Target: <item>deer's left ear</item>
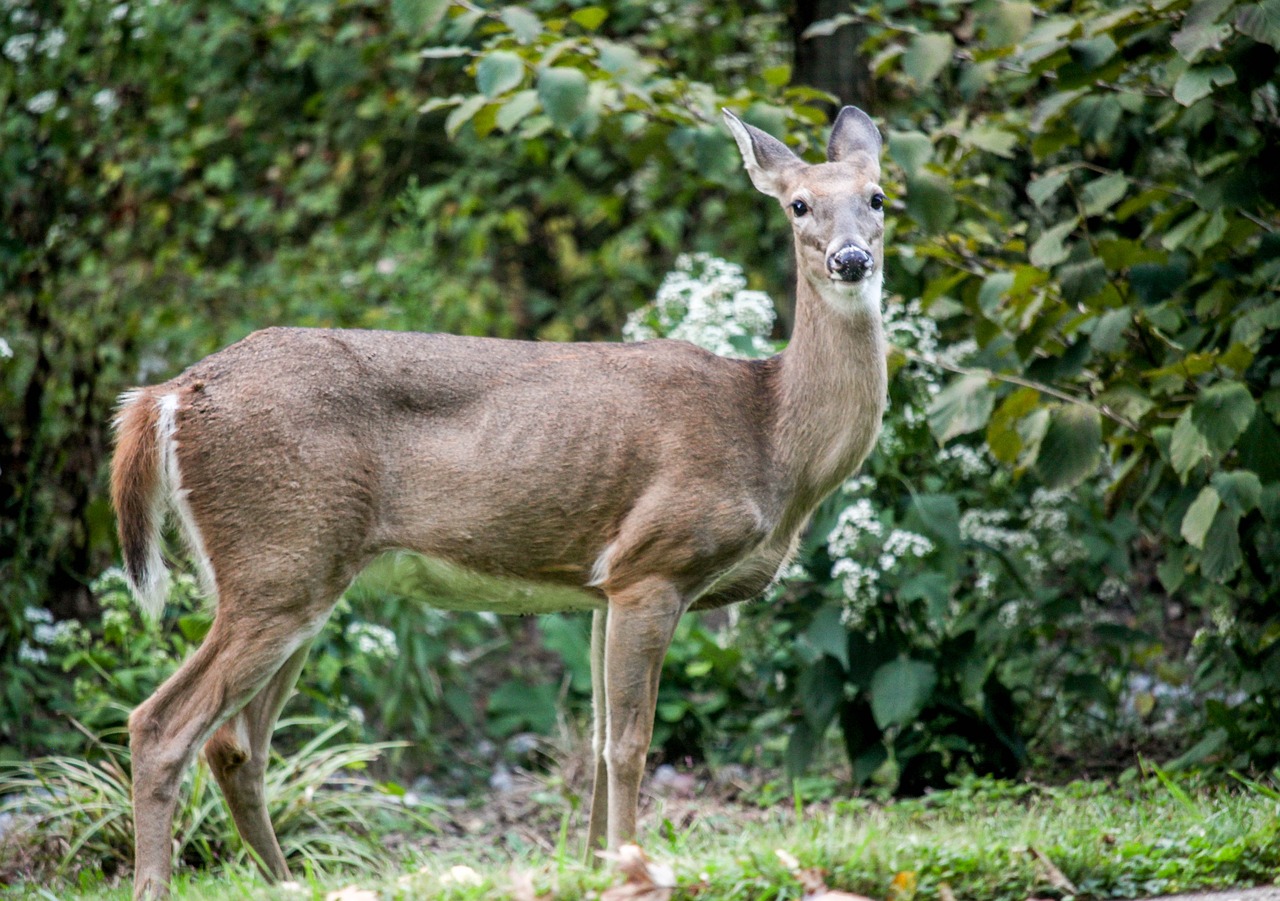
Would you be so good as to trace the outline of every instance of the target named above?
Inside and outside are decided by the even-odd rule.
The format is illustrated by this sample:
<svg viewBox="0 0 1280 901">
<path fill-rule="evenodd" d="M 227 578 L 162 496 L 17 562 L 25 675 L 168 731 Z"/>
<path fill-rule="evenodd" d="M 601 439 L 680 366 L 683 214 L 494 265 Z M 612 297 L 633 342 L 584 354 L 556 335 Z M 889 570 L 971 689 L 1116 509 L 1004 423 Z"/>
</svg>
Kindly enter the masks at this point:
<svg viewBox="0 0 1280 901">
<path fill-rule="evenodd" d="M 866 153 L 874 160 L 878 161 L 881 155 L 882 139 L 880 132 L 869 116 L 861 110 L 852 106 L 846 106 L 839 112 L 828 143 L 827 154 L 829 162 L 840 162 L 855 153 Z"/>
</svg>

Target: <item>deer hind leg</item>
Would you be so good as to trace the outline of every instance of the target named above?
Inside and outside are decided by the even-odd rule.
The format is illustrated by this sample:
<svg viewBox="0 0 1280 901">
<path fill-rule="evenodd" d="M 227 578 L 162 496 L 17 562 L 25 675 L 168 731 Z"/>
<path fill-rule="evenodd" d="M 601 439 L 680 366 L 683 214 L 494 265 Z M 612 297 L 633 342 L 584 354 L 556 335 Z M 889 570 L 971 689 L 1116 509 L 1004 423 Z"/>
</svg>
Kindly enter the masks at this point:
<svg viewBox="0 0 1280 901">
<path fill-rule="evenodd" d="M 608 778 L 605 757 L 607 712 L 606 707 L 605 650 L 608 616 L 607 610 L 597 610 L 593 613 L 590 655 L 592 688 L 592 705 L 593 721 L 592 752 L 594 772 L 591 807 L 585 853 L 587 865 L 594 865 L 600 863 L 596 853 L 606 833 L 608 812 Z"/>
<path fill-rule="evenodd" d="M 640 784 L 652 735 L 659 680 L 663 661 L 679 619 L 688 608 L 688 602 L 674 586 L 663 580 L 653 579 L 610 593 L 605 643 L 605 705 L 607 714 L 605 756 L 608 781 L 607 846 L 614 849 L 631 840 L 635 833 Z"/>
<path fill-rule="evenodd" d="M 314 634 L 314 624 L 281 617 L 233 622 L 220 613 L 199 649 L 146 701 L 130 715 L 129 726 L 132 757 L 135 836 L 135 898 L 166 898 L 172 865 L 172 837 L 174 813 L 181 777 L 196 751 L 230 715 L 242 709 Z M 230 598 L 223 596 L 221 610 L 231 609 Z"/>
<path fill-rule="evenodd" d="M 205 757 L 220 787 L 242 840 L 255 854 L 258 866 L 270 881 L 286 880 L 290 874 L 267 811 L 265 792 L 265 776 L 272 736 L 277 719 L 294 686 L 311 646 L 308 641 L 292 655 L 245 707 L 220 726 L 204 746 Z"/>
</svg>

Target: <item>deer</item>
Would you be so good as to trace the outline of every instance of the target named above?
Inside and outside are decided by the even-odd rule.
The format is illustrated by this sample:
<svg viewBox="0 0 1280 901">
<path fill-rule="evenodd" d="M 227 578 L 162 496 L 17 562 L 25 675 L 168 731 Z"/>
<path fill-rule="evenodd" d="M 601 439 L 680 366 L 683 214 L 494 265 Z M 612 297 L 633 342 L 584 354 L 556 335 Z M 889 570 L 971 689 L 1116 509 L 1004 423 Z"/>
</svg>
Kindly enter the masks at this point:
<svg viewBox="0 0 1280 901">
<path fill-rule="evenodd" d="M 118 412 L 110 486 L 127 578 L 144 616 L 155 622 L 164 608 L 169 576 L 163 556 L 163 528 L 171 514 L 215 612 L 202 644 L 129 718 L 135 839 L 134 898 L 168 896 L 175 802 L 184 769 L 202 752 L 242 837 L 268 881 L 290 874 L 268 815 L 263 781 L 273 729 L 314 641 L 342 593 L 365 566 L 387 551 L 419 554 L 443 574 L 437 607 L 514 614 L 591 610 L 593 791 L 586 837 L 588 856 L 602 844 L 615 850 L 634 837 L 662 663 L 682 615 L 755 598 L 779 578 L 816 506 L 859 467 L 877 439 L 887 398 L 886 347 L 882 322 L 884 194 L 879 185 L 882 136 L 866 112 L 845 106 L 835 120 L 822 163 L 806 164 L 778 139 L 722 111 L 753 186 L 779 202 L 795 233 L 795 313 L 789 346 L 770 359 L 726 359 L 681 341 L 551 343 L 421 333 L 267 327 L 205 358 L 168 382 L 125 392 Z"/>
</svg>

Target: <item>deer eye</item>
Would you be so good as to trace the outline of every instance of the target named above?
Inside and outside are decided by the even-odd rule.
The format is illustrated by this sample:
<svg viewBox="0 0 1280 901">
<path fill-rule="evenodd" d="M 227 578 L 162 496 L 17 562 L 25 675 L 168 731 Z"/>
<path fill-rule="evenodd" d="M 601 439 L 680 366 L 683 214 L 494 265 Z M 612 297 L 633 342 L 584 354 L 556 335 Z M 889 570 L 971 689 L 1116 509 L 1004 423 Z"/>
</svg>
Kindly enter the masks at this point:
<svg viewBox="0 0 1280 901">
<path fill-rule="evenodd" d="M 802 217 L 809 212 L 809 206 L 802 200 L 795 200 L 790 205 L 793 212 L 796 217 Z"/>
<path fill-rule="evenodd" d="M 886 198 L 883 194 L 878 192 L 872 196 L 870 200 L 870 205 L 872 209 L 878 211 L 883 209 Z"/>
</svg>

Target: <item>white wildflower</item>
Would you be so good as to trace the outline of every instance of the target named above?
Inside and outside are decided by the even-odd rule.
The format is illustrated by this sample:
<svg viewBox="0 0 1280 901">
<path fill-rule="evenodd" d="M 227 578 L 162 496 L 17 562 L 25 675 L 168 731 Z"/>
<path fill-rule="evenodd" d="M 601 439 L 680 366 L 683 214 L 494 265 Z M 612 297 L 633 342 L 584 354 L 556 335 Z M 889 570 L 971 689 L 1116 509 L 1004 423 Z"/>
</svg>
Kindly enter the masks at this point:
<svg viewBox="0 0 1280 901">
<path fill-rule="evenodd" d="M 1082 562 L 1088 558 L 1088 552 L 1083 543 L 1075 539 L 1066 539 L 1055 545 L 1050 554 L 1050 561 L 1055 567 L 1068 568 Z"/>
<path fill-rule="evenodd" d="M 1037 544 L 1036 538 L 1029 532 L 1007 528 L 1005 524 L 1010 520 L 1011 514 L 1005 510 L 991 510 L 971 509 L 962 514 L 959 525 L 962 538 L 998 549 L 1015 551 L 1033 549 Z"/>
<path fill-rule="evenodd" d="M 1115 576 L 1107 576 L 1097 590 L 1097 597 L 1104 602 L 1114 602 L 1123 598 L 1128 594 L 1128 588 L 1125 581 Z"/>
<path fill-rule="evenodd" d="M 48 58 L 56 58 L 66 42 L 66 34 L 63 29 L 55 27 L 47 32 L 36 47 L 36 52 L 41 53 Z"/>
<path fill-rule="evenodd" d="M 41 115 L 53 108 L 56 102 L 57 96 L 56 92 L 52 89 L 48 89 L 33 96 L 26 104 L 26 109 L 34 115 Z"/>
<path fill-rule="evenodd" d="M 878 561 L 882 570 L 891 570 L 897 563 L 900 558 L 905 557 L 921 558 L 933 551 L 934 545 L 932 541 L 923 535 L 900 529 L 894 529 L 885 541 Z"/>
<path fill-rule="evenodd" d="M 358 653 L 378 659 L 385 659 L 395 656 L 398 651 L 396 636 L 391 630 L 381 625 L 357 621 L 350 624 L 346 631 L 347 638 L 354 646 Z"/>
<path fill-rule="evenodd" d="M 1010 601 L 1003 604 L 1000 608 L 997 614 L 997 618 L 1000 624 L 1006 628 L 1014 628 L 1018 622 L 1021 609 L 1023 605 L 1021 601 Z"/>
<path fill-rule="evenodd" d="M 36 35 L 32 33 L 15 34 L 8 38 L 0 49 L 4 56 L 16 63 L 26 62 L 36 42 Z"/>
<path fill-rule="evenodd" d="M 869 499 L 861 497 L 840 512 L 835 526 L 829 534 L 827 539 L 829 555 L 833 558 L 847 557 L 857 548 L 864 536 L 879 538 L 883 535 L 884 527 L 877 517 Z"/>
<path fill-rule="evenodd" d="M 53 617 L 50 611 L 44 608 L 33 605 L 29 605 L 24 608 L 24 618 L 28 624 L 48 624 L 53 622 Z"/>
<path fill-rule="evenodd" d="M 102 116 L 108 116 L 116 110 L 119 106 L 119 101 L 118 96 L 114 89 L 110 88 L 103 88 L 95 93 L 92 98 L 92 103 Z"/>
<path fill-rule="evenodd" d="M 0 337 L 0 359 L 9 359 L 13 357 L 13 351 L 9 343 L 4 338 Z"/>
<path fill-rule="evenodd" d="M 955 366 L 961 365 L 977 352 L 978 348 L 977 342 L 972 339 L 966 339 L 949 345 L 938 352 L 937 358 L 944 363 Z"/>
<path fill-rule="evenodd" d="M 378 274 L 386 276 L 393 274 L 398 269 L 398 261 L 393 257 L 383 257 L 378 260 L 375 265 L 375 269 Z"/>
<path fill-rule="evenodd" d="M 56 623 L 37 623 L 33 629 L 33 639 L 37 644 L 45 646 L 55 646 L 63 643 L 75 633 L 75 624 L 69 620 Z"/>
<path fill-rule="evenodd" d="M 990 476 L 992 472 L 992 467 L 985 453 L 966 444 L 953 444 L 942 450 L 938 458 L 943 462 L 954 462 L 962 478 L 969 479 L 984 478 Z"/>
<path fill-rule="evenodd" d="M 113 7 L 109 15 L 111 21 L 119 21 L 125 18 L 129 12 L 129 4 L 121 2 Z"/>
<path fill-rule="evenodd" d="M 687 341 L 721 355 L 736 356 L 744 352 L 743 344 L 755 355 L 767 355 L 775 349 L 767 337 L 776 319 L 773 304 L 764 292 L 746 290 L 747 283 L 741 267 L 707 254 L 685 255 L 677 258 L 674 268 L 664 279 L 653 302 L 632 313 L 622 329 L 625 340 L 636 341 L 664 337 Z"/>
<path fill-rule="evenodd" d="M 18 663 L 38 665 L 47 664 L 49 660 L 47 652 L 43 649 L 34 647 L 24 640 L 19 646 L 17 657 Z"/>
<path fill-rule="evenodd" d="M 878 599 L 879 574 L 873 569 L 855 561 L 845 558 L 836 561 L 832 568 L 832 578 L 839 580 L 844 598 L 841 621 L 846 627 L 855 628 L 864 624 L 866 614 Z"/>
</svg>

